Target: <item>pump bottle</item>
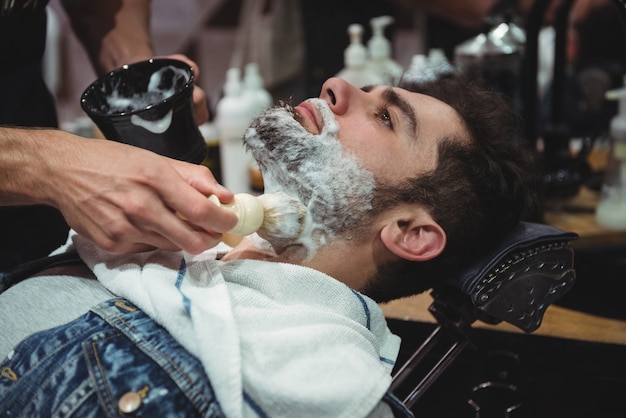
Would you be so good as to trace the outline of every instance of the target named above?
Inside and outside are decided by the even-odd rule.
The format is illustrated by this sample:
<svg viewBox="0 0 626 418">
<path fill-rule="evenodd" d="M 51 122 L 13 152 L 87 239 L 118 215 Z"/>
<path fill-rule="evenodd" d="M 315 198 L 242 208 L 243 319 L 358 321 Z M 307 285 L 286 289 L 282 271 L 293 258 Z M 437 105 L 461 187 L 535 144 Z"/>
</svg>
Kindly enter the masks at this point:
<svg viewBox="0 0 626 418">
<path fill-rule="evenodd" d="M 456 68 L 450 63 L 442 50 L 437 48 L 432 48 L 427 55 L 423 54 L 417 54 L 413 56 L 409 67 L 402 76 L 401 85 L 412 84 L 418 84 L 432 81 L 453 75 L 457 72 Z"/>
<path fill-rule="evenodd" d="M 373 34 L 372 38 L 368 42 L 368 49 L 370 56 L 370 66 L 373 72 L 379 75 L 382 79 L 384 84 L 392 86 L 398 85 L 403 72 L 402 66 L 392 59 L 391 44 L 389 40 L 385 37 L 384 32 L 386 27 L 395 21 L 391 16 L 380 16 L 371 19 L 370 22 Z"/>
<path fill-rule="evenodd" d="M 456 68 L 450 63 L 445 54 L 443 50 L 439 48 L 433 48 L 429 50 L 428 56 L 429 66 L 437 78 L 442 78 L 450 76 L 457 72 Z"/>
<path fill-rule="evenodd" d="M 383 84 L 383 80 L 379 75 L 372 71 L 368 63 L 369 60 L 367 48 L 362 44 L 363 26 L 359 24 L 351 24 L 348 28 L 348 32 L 350 39 L 350 43 L 344 52 L 344 68 L 336 75 L 353 85 L 357 87 L 363 87 L 369 85 L 378 85 Z"/>
<path fill-rule="evenodd" d="M 272 98 L 269 92 L 264 87 L 263 79 L 260 74 L 258 64 L 256 63 L 249 63 L 245 65 L 243 84 L 243 99 L 249 104 L 251 111 L 251 115 L 250 119 L 252 119 L 271 106 L 272 102 Z"/>
<path fill-rule="evenodd" d="M 436 75 L 429 66 L 428 57 L 424 54 L 416 54 L 412 56 L 410 65 L 401 77 L 401 85 L 407 85 L 424 83 L 436 80 Z"/>
<path fill-rule="evenodd" d="M 602 186 L 601 195 L 596 211 L 596 219 L 599 224 L 607 228 L 621 230 L 626 230 L 626 78 L 625 76 L 624 87 L 607 92 L 606 97 L 611 100 L 619 100 L 618 113 L 611 121 L 610 127 L 611 147 L 608 159 L 604 182 Z"/>
<path fill-rule="evenodd" d="M 224 186 L 235 193 L 250 192 L 248 169 L 252 157 L 245 149 L 243 143 L 243 136 L 251 121 L 251 110 L 247 102 L 243 99 L 242 90 L 241 72 L 239 68 L 233 67 L 226 72 L 226 81 L 224 87 L 224 97 L 217 103 L 216 122 L 219 136 L 220 150 L 220 159 L 222 171 L 222 178 Z"/>
<path fill-rule="evenodd" d="M 249 116 L 250 122 L 252 120 L 272 105 L 272 95 L 265 89 L 263 79 L 260 73 L 259 68 L 257 63 L 252 62 L 245 65 L 243 84 L 243 99 L 249 107 L 251 112 Z M 252 158 L 248 165 L 248 185 L 252 192 L 257 193 L 262 193 L 264 189 L 263 178 L 258 165 Z"/>
</svg>

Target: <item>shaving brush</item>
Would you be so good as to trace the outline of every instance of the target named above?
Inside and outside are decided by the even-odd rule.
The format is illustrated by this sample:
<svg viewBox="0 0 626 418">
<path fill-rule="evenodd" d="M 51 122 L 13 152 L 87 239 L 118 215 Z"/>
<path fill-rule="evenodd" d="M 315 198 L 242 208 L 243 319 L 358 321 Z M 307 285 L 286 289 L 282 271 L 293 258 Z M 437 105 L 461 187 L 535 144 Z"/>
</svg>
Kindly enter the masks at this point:
<svg viewBox="0 0 626 418">
<path fill-rule="evenodd" d="M 238 224 L 228 232 L 239 236 L 249 235 L 255 232 L 270 243 L 276 248 L 282 248 L 297 241 L 305 231 L 309 214 L 307 209 L 300 200 L 281 192 L 277 192 L 256 196 L 244 193 L 235 194 L 234 200 L 230 203 L 221 203 L 215 195 L 211 195 L 208 199 L 217 205 L 236 214 L 238 218 Z"/>
</svg>

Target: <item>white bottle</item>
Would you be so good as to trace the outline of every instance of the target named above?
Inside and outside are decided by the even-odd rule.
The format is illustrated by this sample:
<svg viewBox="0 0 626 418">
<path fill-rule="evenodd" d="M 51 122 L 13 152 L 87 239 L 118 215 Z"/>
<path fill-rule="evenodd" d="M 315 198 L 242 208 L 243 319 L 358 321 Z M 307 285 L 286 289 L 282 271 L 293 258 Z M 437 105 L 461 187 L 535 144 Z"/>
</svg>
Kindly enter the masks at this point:
<svg viewBox="0 0 626 418">
<path fill-rule="evenodd" d="M 336 75 L 353 85 L 357 87 L 362 87 L 370 85 L 378 85 L 383 84 L 383 79 L 377 74 L 372 71 L 369 66 L 369 60 L 367 48 L 362 44 L 363 28 L 361 24 L 351 24 L 348 28 L 348 32 L 350 39 L 350 43 L 344 52 L 344 68 Z"/>
<path fill-rule="evenodd" d="M 456 68 L 450 63 L 445 54 L 443 50 L 439 48 L 433 48 L 429 50 L 428 55 L 429 67 L 434 74 L 437 78 L 441 78 L 447 76 L 452 75 L 456 73 Z"/>
<path fill-rule="evenodd" d="M 265 90 L 263 80 L 259 71 L 258 63 L 248 63 L 245 68 L 243 81 L 244 85 L 243 98 L 249 104 L 251 111 L 251 119 L 257 116 L 272 105 L 272 97 L 269 92 Z"/>
<path fill-rule="evenodd" d="M 229 69 L 226 74 L 226 81 L 224 87 L 224 95 L 217 105 L 216 118 L 216 123 L 219 135 L 220 153 L 220 159 L 223 185 L 234 193 L 244 193 L 250 191 L 248 171 L 248 167 L 252 157 L 245 149 L 243 143 L 243 137 L 251 121 L 251 113 L 250 106 L 243 100 L 241 76 L 241 70 L 235 67 Z"/>
<path fill-rule="evenodd" d="M 424 54 L 416 54 L 412 56 L 410 67 L 403 73 L 401 80 L 401 85 L 414 84 L 418 84 L 435 80 L 436 76 L 429 65 L 428 57 Z"/>
<path fill-rule="evenodd" d="M 599 224 L 607 228 L 622 230 L 626 230 L 626 76 L 624 81 L 625 87 L 607 92 L 606 97 L 611 100 L 619 100 L 619 106 L 618 113 L 611 121 L 610 127 L 611 145 L 611 149 L 607 163 L 605 178 L 602 187 L 601 196 L 596 211 L 596 219 Z"/>
<path fill-rule="evenodd" d="M 384 35 L 384 31 L 387 26 L 395 21 L 391 16 L 380 16 L 371 19 L 370 22 L 373 34 L 372 38 L 368 42 L 368 49 L 370 57 L 370 66 L 372 70 L 382 78 L 384 84 L 394 86 L 398 85 L 403 72 L 402 66 L 392 59 L 391 43 Z"/>
</svg>

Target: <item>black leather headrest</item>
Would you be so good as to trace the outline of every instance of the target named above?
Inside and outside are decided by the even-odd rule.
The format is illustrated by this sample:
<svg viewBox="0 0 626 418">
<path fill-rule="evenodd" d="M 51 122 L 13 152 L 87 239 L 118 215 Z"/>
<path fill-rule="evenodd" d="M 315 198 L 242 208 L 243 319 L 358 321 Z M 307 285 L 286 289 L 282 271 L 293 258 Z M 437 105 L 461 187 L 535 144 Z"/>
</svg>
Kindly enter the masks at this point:
<svg viewBox="0 0 626 418">
<path fill-rule="evenodd" d="M 508 322 L 527 332 L 531 332 L 538 328 L 547 307 L 571 288 L 575 279 L 575 272 L 573 266 L 573 251 L 569 246 L 570 241 L 574 240 L 579 236 L 545 224 L 522 222 L 497 247 L 483 258 L 478 260 L 456 277 L 445 282 L 449 285 L 453 285 L 469 296 L 476 307 L 479 319 L 492 323 L 503 321 Z"/>
</svg>

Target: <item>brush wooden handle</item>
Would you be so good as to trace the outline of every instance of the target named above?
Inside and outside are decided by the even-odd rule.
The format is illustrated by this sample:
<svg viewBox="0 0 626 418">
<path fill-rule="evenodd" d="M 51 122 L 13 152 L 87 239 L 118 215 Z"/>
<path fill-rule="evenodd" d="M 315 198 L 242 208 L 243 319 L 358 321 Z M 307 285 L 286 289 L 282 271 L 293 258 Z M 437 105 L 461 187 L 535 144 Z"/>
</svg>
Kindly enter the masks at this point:
<svg viewBox="0 0 626 418">
<path fill-rule="evenodd" d="M 234 200 L 230 203 L 221 203 L 218 198 L 214 195 L 209 196 L 209 200 L 219 206 L 236 214 L 238 218 L 238 222 L 234 228 L 228 232 L 237 235 L 249 235 L 255 232 L 262 226 L 264 218 L 264 208 L 258 198 L 252 195 L 244 193 L 235 194 Z"/>
</svg>

